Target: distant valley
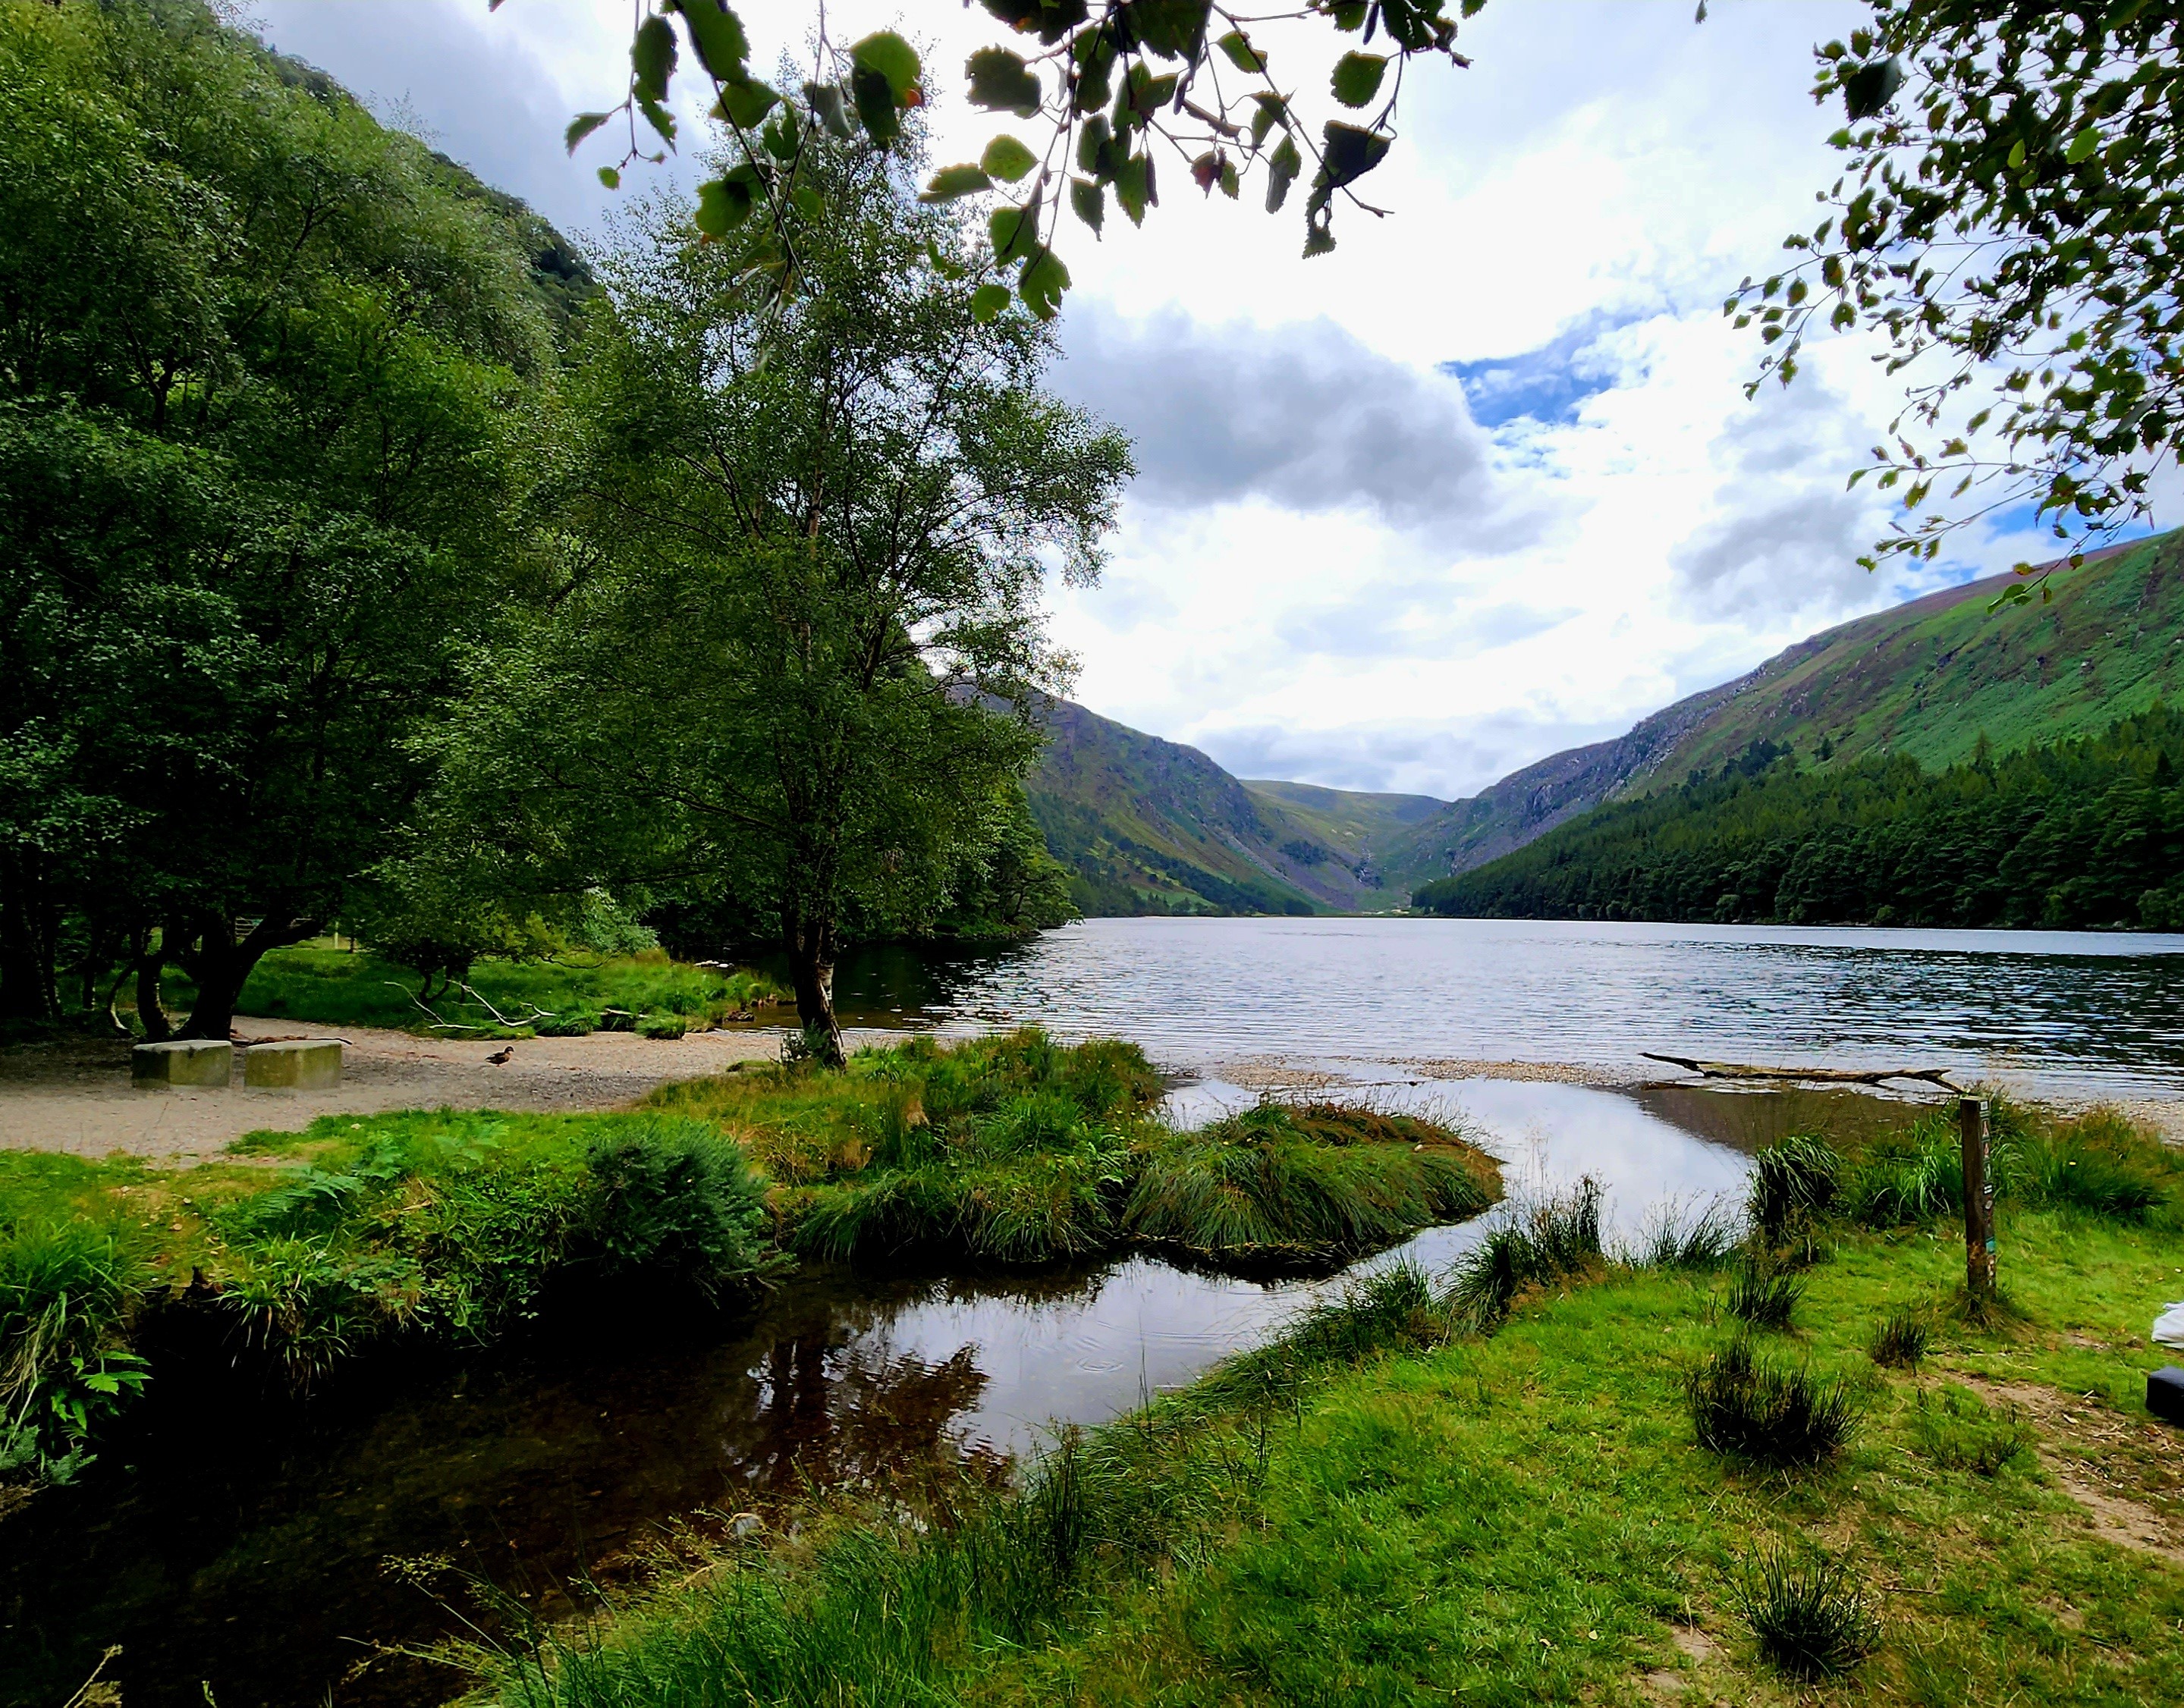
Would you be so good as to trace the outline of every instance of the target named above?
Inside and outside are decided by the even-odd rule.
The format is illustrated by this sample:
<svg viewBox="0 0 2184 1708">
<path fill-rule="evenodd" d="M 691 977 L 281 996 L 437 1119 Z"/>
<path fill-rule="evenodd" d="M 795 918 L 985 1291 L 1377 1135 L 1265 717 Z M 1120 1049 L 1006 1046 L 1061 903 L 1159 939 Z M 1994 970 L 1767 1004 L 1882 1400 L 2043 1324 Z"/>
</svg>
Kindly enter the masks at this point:
<svg viewBox="0 0 2184 1708">
<path fill-rule="evenodd" d="M 1486 865 L 1604 803 L 1640 797 L 1737 761 L 1760 743 L 1819 762 L 1875 753 L 1907 754 L 1931 767 L 1970 758 L 1983 734 L 1997 754 L 2099 731 L 2114 720 L 2184 696 L 2184 537 L 2168 535 L 2109 551 L 2051 582 L 2052 598 L 1989 611 L 2013 576 L 2001 575 L 1942 591 L 1814 635 L 1738 678 L 1652 713 L 1621 737 L 1552 754 L 1456 802 L 1234 777 L 1201 751 L 1138 732 L 1063 701 L 1050 712 L 1051 745 L 1028 787 L 1034 815 L 1085 914 L 1373 912 L 1404 907 L 1419 884 Z"/>
</svg>

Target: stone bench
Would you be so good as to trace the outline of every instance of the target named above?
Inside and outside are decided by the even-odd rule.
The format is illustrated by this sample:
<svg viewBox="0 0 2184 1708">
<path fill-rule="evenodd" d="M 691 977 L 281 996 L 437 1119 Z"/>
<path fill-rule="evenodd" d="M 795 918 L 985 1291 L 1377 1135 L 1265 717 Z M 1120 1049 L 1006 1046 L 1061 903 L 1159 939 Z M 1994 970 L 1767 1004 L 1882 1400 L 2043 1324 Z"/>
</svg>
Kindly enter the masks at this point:
<svg viewBox="0 0 2184 1708">
<path fill-rule="evenodd" d="M 226 1040 L 176 1040 L 136 1044 L 131 1053 L 132 1079 L 138 1084 L 156 1087 L 226 1088 L 231 1082 L 233 1049 Z"/>
<path fill-rule="evenodd" d="M 303 1039 L 253 1043 L 247 1048 L 244 1056 L 244 1084 L 254 1089 L 322 1089 L 339 1085 L 343 1072 L 343 1044 L 340 1039 Z"/>
</svg>

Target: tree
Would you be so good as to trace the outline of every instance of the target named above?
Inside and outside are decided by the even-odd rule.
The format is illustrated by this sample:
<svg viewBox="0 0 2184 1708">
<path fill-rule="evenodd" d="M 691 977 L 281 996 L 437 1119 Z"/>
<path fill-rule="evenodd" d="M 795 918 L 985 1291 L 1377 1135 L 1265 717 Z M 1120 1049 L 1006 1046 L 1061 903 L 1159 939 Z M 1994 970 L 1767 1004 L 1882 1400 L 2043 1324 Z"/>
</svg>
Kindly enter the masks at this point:
<svg viewBox="0 0 2184 1708">
<path fill-rule="evenodd" d="M 523 402 L 552 358 L 520 252 L 491 212 L 449 192 L 422 146 L 384 131 L 337 87 L 314 86 L 187 0 L 136 6 L 0 7 L 0 1010 L 50 1018 L 63 921 L 74 922 L 86 968 L 120 950 L 139 957 L 139 1013 L 159 1036 L 161 969 L 179 964 L 197 983 L 188 1034 L 226 1037 L 242 981 L 265 949 L 320 931 L 390 842 L 427 779 L 404 732 L 441 708 L 525 552 Z"/>
<path fill-rule="evenodd" d="M 800 286 L 782 299 L 764 272 L 765 227 L 704 241 L 682 205 L 655 203 L 634 242 L 604 269 L 611 306 L 593 317 L 573 386 L 574 418 L 584 426 L 566 480 L 565 571 L 540 609 L 486 665 L 444 758 L 437 820 L 454 828 L 499 825 L 513 886 L 550 893 L 596 882 L 719 901 L 774 932 L 789 957 L 800 1021 L 817 1056 L 840 1061 L 832 965 L 847 932 L 899 930 L 933 918 L 996 837 L 996 805 L 1039 751 L 1028 707 L 1064 675 L 1043 631 L 1039 595 L 1050 570 L 1080 584 L 1094 578 L 1129 459 L 1122 439 L 1039 389 L 1051 337 L 1027 317 L 981 318 L 961 216 L 917 202 L 901 160 L 863 142 L 836 139 L 809 113 L 775 116 L 773 141 L 800 148 L 800 199 L 791 215 Z"/>
<path fill-rule="evenodd" d="M 2061 8 L 1986 0 L 1875 0 L 1871 27 L 1819 47 L 1815 100 L 1843 99 L 1850 122 L 1830 139 L 1848 159 L 1817 227 L 1786 241 L 1798 260 L 1772 278 L 1747 283 L 1725 305 L 1740 325 L 1756 321 L 1769 349 L 1762 372 L 1790 382 L 1816 316 L 1838 331 L 1862 325 L 1888 341 L 1891 372 L 1934 371 L 1909 387 L 1905 412 L 1873 454 L 1880 487 L 1903 487 L 1903 520 L 1878 551 L 1933 556 L 1948 531 L 1997 509 L 2029 503 L 2074 557 L 2149 514 L 2149 477 L 2184 425 L 2184 318 L 2177 233 L 2184 225 L 2184 17 L 2174 6 L 2133 4 Z M 1921 511 L 1937 486 L 1956 499 L 1984 487 L 1979 509 Z M 1933 436 L 1923 448 L 1904 435 L 1907 423 Z M 1967 411 L 1965 393 L 1984 388 L 1990 396 Z"/>
</svg>

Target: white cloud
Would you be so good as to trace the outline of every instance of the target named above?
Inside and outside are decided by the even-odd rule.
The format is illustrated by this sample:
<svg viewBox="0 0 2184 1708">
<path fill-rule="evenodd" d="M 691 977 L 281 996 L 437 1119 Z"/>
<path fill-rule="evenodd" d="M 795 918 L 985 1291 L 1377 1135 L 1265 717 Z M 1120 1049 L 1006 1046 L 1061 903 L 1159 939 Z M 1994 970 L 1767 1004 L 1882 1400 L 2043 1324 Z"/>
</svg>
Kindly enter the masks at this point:
<svg viewBox="0 0 2184 1708">
<path fill-rule="evenodd" d="M 1078 695 L 1102 714 L 1205 748 L 1237 769 L 1334 784 L 1466 793 L 1550 751 L 1618 731 L 1669 700 L 1739 672 L 1819 625 L 2028 554 L 2026 536 L 1993 528 L 1935 570 L 1867 575 L 1853 560 L 1885 524 L 1884 498 L 1843 484 L 1902 398 L 1855 342 L 1816 345 L 1797 387 L 1744 398 L 1759 348 L 1719 313 L 1737 279 L 1767 269 L 1836 167 L 1822 139 L 1838 120 L 1809 102 L 1810 47 L 1864 15 L 1850 3 L 1719 4 L 1696 26 L 1690 0 L 1503 1 L 1463 26 L 1471 70 L 1418 68 L 1405 89 L 1401 143 L 1368 185 L 1386 220 L 1345 210 L 1334 255 L 1301 262 L 1299 219 L 1196 196 L 1179 170 L 1163 174 L 1164 203 L 1139 231 L 1120 220 L 1065 240 L 1073 275 L 1055 383 L 1132 429 L 1145 466 L 1102 588 L 1056 592 L 1056 636 L 1084 662 Z M 260 0 L 267 34 L 387 105 L 405 100 L 449 152 L 570 225 L 595 229 L 609 200 L 592 180 L 597 147 L 566 161 L 559 131 L 577 108 L 610 104 L 626 74 L 627 8 L 575 0 L 522 0 L 488 16 L 475 0 Z M 894 25 L 925 43 L 944 98 L 967 52 L 997 35 L 983 8 L 829 0 L 837 40 Z M 1293 87 L 1323 88 L 1332 35 L 1271 25 L 1261 33 Z M 802 44 L 816 8 L 745 5 L 760 64 Z M 933 115 L 939 159 L 974 158 L 996 122 L 945 99 Z"/>
</svg>

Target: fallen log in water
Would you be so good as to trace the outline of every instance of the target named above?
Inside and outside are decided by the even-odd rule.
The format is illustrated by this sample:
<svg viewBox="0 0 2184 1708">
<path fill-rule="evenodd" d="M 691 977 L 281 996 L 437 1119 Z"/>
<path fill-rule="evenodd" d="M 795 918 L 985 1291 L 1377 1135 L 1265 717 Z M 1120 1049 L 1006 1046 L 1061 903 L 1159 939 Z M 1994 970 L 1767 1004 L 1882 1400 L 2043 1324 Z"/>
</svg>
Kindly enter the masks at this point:
<svg viewBox="0 0 2184 1708">
<path fill-rule="evenodd" d="M 1786 1080 L 1878 1086 L 1891 1080 L 1914 1080 L 1930 1083 L 1954 1093 L 1960 1089 L 1947 1078 L 1947 1070 L 1858 1070 L 1770 1066 L 1699 1060 L 1641 1050 L 1644 1059 L 1670 1064 L 1708 1078 L 1739 1080 Z"/>
</svg>

